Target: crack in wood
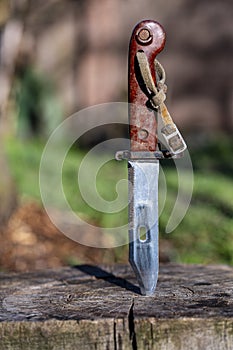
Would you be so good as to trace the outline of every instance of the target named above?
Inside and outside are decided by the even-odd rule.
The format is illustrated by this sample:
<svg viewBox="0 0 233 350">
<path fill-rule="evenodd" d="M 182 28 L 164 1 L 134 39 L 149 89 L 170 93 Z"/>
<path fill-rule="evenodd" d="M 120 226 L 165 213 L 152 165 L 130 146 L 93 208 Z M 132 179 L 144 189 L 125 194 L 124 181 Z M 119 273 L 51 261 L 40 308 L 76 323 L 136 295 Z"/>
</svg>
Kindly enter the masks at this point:
<svg viewBox="0 0 233 350">
<path fill-rule="evenodd" d="M 134 300 L 133 298 L 129 311 L 128 315 L 128 319 L 129 335 L 132 346 L 132 350 L 137 350 L 137 342 L 135 329 L 134 316 L 134 310 L 133 312 L 134 304 Z"/>
<path fill-rule="evenodd" d="M 182 288 L 189 290 L 192 294 L 195 294 L 195 291 L 189 287 L 181 285 L 181 289 Z"/>
<path fill-rule="evenodd" d="M 113 328 L 113 332 L 114 346 L 114 350 L 117 350 L 117 345 L 116 330 L 116 321 L 114 318 Z"/>
</svg>

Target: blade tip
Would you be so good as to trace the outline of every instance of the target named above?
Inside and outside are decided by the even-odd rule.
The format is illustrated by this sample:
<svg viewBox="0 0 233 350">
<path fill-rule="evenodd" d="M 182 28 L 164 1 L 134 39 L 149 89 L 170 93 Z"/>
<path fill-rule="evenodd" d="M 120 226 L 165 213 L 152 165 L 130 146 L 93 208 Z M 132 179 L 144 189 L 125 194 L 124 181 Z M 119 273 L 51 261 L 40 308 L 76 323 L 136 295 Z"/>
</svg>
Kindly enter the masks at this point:
<svg viewBox="0 0 233 350">
<path fill-rule="evenodd" d="M 140 289 L 142 295 L 145 296 L 150 296 L 150 297 L 155 295 L 155 292 L 157 284 L 156 284 L 151 288 L 146 288 L 141 286 Z"/>
</svg>

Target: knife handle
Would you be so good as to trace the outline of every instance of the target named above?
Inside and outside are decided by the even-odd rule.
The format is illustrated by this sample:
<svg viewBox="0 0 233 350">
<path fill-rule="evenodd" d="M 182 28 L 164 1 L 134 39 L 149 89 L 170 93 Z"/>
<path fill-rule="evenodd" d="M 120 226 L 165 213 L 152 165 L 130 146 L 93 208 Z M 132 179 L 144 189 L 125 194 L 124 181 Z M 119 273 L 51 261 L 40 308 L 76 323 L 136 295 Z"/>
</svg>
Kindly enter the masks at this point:
<svg viewBox="0 0 233 350">
<path fill-rule="evenodd" d="M 160 24 L 151 20 L 146 20 L 137 24 L 133 31 L 130 42 L 129 51 L 129 89 L 128 87 L 129 94 L 128 98 L 129 106 L 129 119 L 130 143 L 131 151 L 156 151 L 157 147 L 157 123 L 155 111 L 148 107 L 148 99 L 150 96 L 150 92 L 146 87 L 142 78 L 136 56 L 138 51 L 143 51 L 147 57 L 154 82 L 156 85 L 156 75 L 154 61 L 158 53 L 163 50 L 165 43 L 165 32 Z"/>
</svg>

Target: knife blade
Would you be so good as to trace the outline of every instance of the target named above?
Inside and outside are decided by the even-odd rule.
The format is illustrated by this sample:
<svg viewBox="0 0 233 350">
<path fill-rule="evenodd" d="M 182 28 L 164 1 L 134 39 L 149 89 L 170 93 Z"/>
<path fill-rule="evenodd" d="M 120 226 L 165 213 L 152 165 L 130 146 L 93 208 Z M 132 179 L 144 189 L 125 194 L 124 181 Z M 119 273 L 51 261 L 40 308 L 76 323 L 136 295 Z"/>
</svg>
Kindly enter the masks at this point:
<svg viewBox="0 0 233 350">
<path fill-rule="evenodd" d="M 133 161 L 132 160 L 128 162 L 128 167 L 129 181 L 133 185 L 129 187 L 129 196 L 131 200 L 129 204 L 129 260 L 137 278 L 142 295 L 152 295 L 154 292 L 156 287 L 158 276 L 159 257 L 158 244 L 158 188 L 159 166 L 159 161 L 155 159 L 155 162 Z"/>
</svg>

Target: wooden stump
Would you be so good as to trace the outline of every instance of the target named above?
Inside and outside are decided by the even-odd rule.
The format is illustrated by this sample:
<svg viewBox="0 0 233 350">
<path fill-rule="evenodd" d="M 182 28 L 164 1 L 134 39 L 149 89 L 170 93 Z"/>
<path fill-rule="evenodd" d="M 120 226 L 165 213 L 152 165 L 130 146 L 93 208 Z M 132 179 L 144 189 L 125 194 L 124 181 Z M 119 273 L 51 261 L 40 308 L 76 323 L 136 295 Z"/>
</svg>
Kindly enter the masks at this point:
<svg viewBox="0 0 233 350">
<path fill-rule="evenodd" d="M 159 280 L 155 295 L 151 297 L 140 296 L 135 278 L 129 266 L 97 266 L 81 265 L 74 268 L 64 268 L 57 270 L 51 270 L 20 274 L 0 274 L 0 296 L 1 300 L 0 313 L 0 349 L 4 350 L 11 349 L 52 349 L 61 350 L 65 349 L 92 350 L 164 349 L 175 350 L 216 350 L 233 349 L 233 268 L 225 266 L 197 266 L 171 265 L 161 265 Z"/>
</svg>

